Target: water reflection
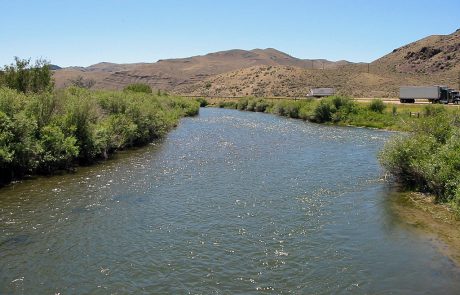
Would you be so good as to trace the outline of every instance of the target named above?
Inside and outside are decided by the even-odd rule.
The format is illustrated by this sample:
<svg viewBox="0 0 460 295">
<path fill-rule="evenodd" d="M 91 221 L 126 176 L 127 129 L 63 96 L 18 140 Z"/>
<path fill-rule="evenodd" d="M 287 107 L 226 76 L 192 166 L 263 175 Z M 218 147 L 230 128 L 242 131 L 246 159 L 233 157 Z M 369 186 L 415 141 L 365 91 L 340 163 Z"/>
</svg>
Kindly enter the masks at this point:
<svg viewBox="0 0 460 295">
<path fill-rule="evenodd" d="M 200 117 L 186 119 L 162 142 L 134 151 L 121 153 L 116 159 L 99 165 L 80 169 L 78 173 L 18 183 L 0 191 L 1 252 L 0 293 L 192 293 L 295 293 L 299 294 L 362 293 L 418 294 L 423 293 L 455 294 L 460 288 L 459 269 L 434 247 L 409 228 L 400 225 L 387 204 L 388 188 L 376 159 L 376 152 L 391 134 L 374 130 L 323 126 L 267 115 L 215 109 L 202 109 Z"/>
</svg>

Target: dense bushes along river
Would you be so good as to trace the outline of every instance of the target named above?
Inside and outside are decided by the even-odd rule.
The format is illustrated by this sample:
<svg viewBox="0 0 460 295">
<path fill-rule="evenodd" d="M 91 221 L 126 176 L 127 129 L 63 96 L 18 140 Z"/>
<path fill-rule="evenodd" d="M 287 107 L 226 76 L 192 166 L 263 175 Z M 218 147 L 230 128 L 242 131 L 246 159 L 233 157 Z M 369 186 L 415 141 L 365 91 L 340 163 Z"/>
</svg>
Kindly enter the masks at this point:
<svg viewBox="0 0 460 295">
<path fill-rule="evenodd" d="M 0 184 L 28 174 L 48 174 L 58 170 L 71 168 L 76 164 L 86 164 L 107 156 L 114 151 L 128 147 L 142 145 L 162 136 L 171 128 L 177 124 L 180 117 L 196 115 L 200 109 L 198 102 L 177 97 L 156 95 L 129 91 L 120 92 L 94 91 L 73 87 L 58 91 L 26 94 L 5 87 L 0 89 Z"/>
<path fill-rule="evenodd" d="M 400 182 L 406 188 L 433 194 L 438 202 L 451 204 L 450 205 L 460 217 L 460 114 L 458 109 L 450 109 L 440 106 L 435 107 L 431 105 L 422 107 L 418 117 L 411 116 L 410 110 L 418 106 L 393 106 L 391 110 L 386 110 L 386 106 L 381 101 L 375 100 L 368 104 L 358 104 L 347 98 L 335 96 L 320 100 L 312 99 L 292 101 L 284 100 L 273 102 L 263 99 L 241 99 L 237 102 L 221 102 L 218 107 L 232 108 L 249 111 L 264 112 L 321 123 L 362 126 L 409 131 L 401 135 L 397 135 L 385 145 L 380 155 L 380 161 L 386 170 L 395 176 L 396 181 Z"/>
<path fill-rule="evenodd" d="M 425 117 L 413 124 L 412 132 L 407 136 L 398 136 L 386 144 L 380 155 L 381 162 L 385 168 L 395 176 L 397 180 L 407 188 L 431 193 L 436 197 L 436 201 L 442 203 L 449 203 L 460 218 L 460 117 L 456 114 L 448 114 L 445 109 L 440 108 L 427 112 Z"/>
<path fill-rule="evenodd" d="M 411 120 L 409 112 L 400 110 L 395 106 L 390 110 L 386 111 L 386 105 L 380 100 L 374 100 L 368 104 L 359 104 L 346 97 L 336 96 L 321 99 L 321 100 L 313 98 L 297 100 L 280 100 L 272 101 L 265 99 L 247 98 L 234 102 L 220 102 L 217 107 L 232 108 L 241 110 L 271 113 L 292 118 L 298 118 L 318 123 L 326 123 L 342 125 L 349 125 L 388 129 L 395 130 L 408 130 L 407 120 Z"/>
</svg>

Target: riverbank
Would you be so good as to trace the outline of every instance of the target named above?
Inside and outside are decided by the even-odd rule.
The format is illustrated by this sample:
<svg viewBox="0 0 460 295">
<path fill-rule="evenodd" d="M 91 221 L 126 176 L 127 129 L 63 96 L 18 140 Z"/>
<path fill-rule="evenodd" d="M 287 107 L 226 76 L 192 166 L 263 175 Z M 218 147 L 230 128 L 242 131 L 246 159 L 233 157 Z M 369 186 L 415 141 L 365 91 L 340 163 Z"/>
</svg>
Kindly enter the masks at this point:
<svg viewBox="0 0 460 295">
<path fill-rule="evenodd" d="M 48 175 L 60 170 L 71 170 L 77 165 L 87 165 L 106 158 L 118 150 L 144 145 L 163 136 L 176 125 L 181 117 L 197 115 L 200 103 L 178 97 L 157 95 L 128 91 L 92 91 L 81 88 L 71 87 L 63 90 L 35 94 L 25 94 L 6 88 L 0 88 L 0 185 L 28 175 L 41 174 Z"/>
<path fill-rule="evenodd" d="M 395 192 L 390 197 L 392 210 L 400 219 L 403 223 L 415 229 L 439 249 L 439 251 L 455 262 L 457 266 L 460 266 L 460 230 L 460 221 L 452 208 L 444 204 L 436 204 L 435 197 L 427 194 L 412 192 Z"/>
<path fill-rule="evenodd" d="M 344 126 L 350 126 L 365 127 L 399 131 L 410 131 L 413 123 L 433 108 L 443 108 L 443 106 L 438 106 L 434 107 L 431 105 L 384 104 L 382 100 L 360 101 L 355 101 L 346 97 L 334 96 L 329 98 L 319 99 L 313 98 L 297 100 L 289 99 L 284 100 L 274 99 L 252 98 L 244 98 L 236 100 L 227 99 L 223 100 L 216 99 L 209 101 L 209 105 L 221 108 L 235 109 L 249 111 L 270 113 L 278 115 L 306 120 L 311 122 Z M 451 108 L 448 112 L 457 112 L 457 108 Z"/>
</svg>

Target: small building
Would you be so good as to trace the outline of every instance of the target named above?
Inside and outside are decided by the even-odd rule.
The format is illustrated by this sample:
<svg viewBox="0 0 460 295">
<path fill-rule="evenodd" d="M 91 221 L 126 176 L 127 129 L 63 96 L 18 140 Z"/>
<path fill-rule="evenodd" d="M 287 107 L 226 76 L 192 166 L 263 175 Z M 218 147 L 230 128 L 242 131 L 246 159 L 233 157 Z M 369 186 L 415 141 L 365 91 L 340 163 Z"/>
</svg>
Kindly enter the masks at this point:
<svg viewBox="0 0 460 295">
<path fill-rule="evenodd" d="M 311 97 L 322 97 L 331 96 L 335 94 L 335 89 L 333 88 L 311 88 L 309 93 L 308 96 Z"/>
</svg>

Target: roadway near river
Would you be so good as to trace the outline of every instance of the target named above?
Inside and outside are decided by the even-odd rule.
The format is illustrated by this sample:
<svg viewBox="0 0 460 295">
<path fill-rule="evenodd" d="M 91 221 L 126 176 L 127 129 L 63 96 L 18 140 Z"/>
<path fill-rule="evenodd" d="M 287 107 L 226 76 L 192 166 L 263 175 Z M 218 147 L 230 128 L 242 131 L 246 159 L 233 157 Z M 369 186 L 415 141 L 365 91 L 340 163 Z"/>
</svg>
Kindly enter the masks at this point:
<svg viewBox="0 0 460 295">
<path fill-rule="evenodd" d="M 204 98 L 208 100 L 212 104 L 216 104 L 220 101 L 237 101 L 243 98 L 249 98 L 242 96 L 236 96 L 232 97 L 228 96 L 212 96 L 208 97 L 204 96 L 198 96 L 180 95 L 184 97 L 195 98 Z M 307 97 L 283 97 L 259 97 L 263 99 L 275 101 L 284 99 L 291 100 L 296 100 L 307 99 Z M 384 103 L 391 104 L 403 104 L 399 100 L 399 98 L 377 98 L 382 100 Z M 431 104 L 427 99 L 420 99 L 413 103 L 405 103 L 405 105 L 420 105 Z M 353 98 L 353 100 L 360 102 L 371 102 L 374 98 Z M 449 104 L 446 106 L 455 107 L 460 107 L 460 105 L 454 104 Z M 322 98 L 317 98 L 320 99 Z"/>
<path fill-rule="evenodd" d="M 400 98 L 383 98 L 381 99 L 384 103 L 393 104 L 402 104 L 399 99 Z M 405 105 L 430 104 L 432 104 L 426 99 L 420 99 L 413 103 L 404 103 Z M 353 100 L 360 102 L 369 102 L 377 98 L 353 98 Z M 453 107 L 460 107 L 460 105 L 456 104 L 446 104 L 448 105 L 443 104 L 443 105 Z"/>
</svg>

